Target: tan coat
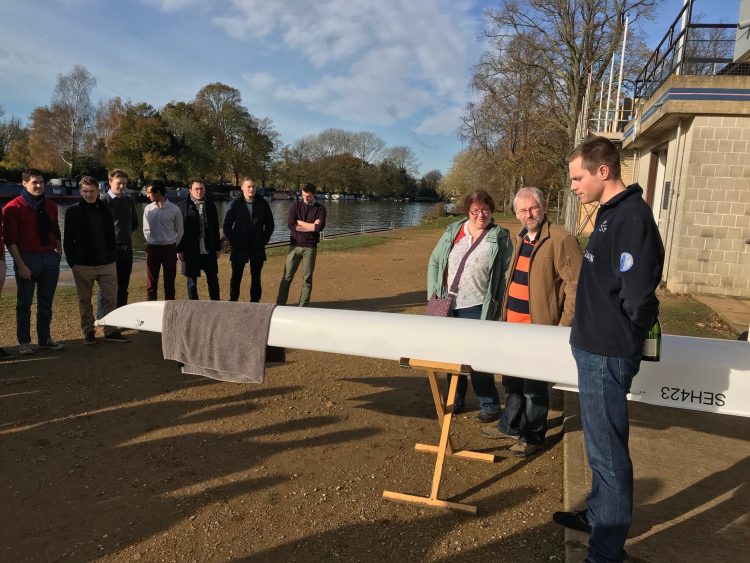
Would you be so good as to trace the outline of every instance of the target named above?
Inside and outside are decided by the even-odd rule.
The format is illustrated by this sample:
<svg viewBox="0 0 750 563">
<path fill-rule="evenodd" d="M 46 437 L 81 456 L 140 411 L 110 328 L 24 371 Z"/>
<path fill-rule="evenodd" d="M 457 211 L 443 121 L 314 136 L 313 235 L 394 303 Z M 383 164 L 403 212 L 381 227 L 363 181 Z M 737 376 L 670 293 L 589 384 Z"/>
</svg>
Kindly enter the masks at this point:
<svg viewBox="0 0 750 563">
<path fill-rule="evenodd" d="M 550 224 L 546 217 L 539 234 L 539 239 L 531 255 L 529 274 L 529 304 L 532 324 L 571 326 L 573 318 L 577 285 L 583 254 L 577 239 L 562 228 Z M 527 229 L 522 229 L 513 239 L 514 248 L 502 307 L 501 320 L 507 320 L 507 300 L 513 273 Z"/>
</svg>

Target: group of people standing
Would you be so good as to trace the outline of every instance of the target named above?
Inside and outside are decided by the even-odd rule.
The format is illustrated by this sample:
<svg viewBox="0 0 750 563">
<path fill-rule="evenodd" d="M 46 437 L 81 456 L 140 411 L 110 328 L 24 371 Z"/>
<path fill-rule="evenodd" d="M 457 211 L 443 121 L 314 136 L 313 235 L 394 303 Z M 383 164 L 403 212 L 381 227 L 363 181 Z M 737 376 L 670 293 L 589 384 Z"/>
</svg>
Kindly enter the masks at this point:
<svg viewBox="0 0 750 563">
<path fill-rule="evenodd" d="M 620 160 L 617 148 L 604 137 L 588 138 L 568 156 L 572 192 L 584 203 L 598 202 L 600 206 L 585 255 L 574 236 L 550 223 L 543 193 L 533 186 L 520 189 L 512 204 L 521 229 L 514 237 L 493 222 L 494 200 L 485 190 L 475 190 L 465 198 L 466 218 L 447 227 L 430 258 L 427 282 L 428 298 L 453 296 L 452 317 L 549 325 L 572 326 L 570 344 L 578 370 L 582 427 L 593 483 L 585 510 L 554 513 L 555 523 L 590 533 L 587 562 L 622 561 L 632 514 L 633 472 L 628 449 L 629 426 L 626 394 L 639 369 L 645 335 L 657 316 L 659 303 L 655 291 L 661 279 L 664 250 L 653 216 L 637 183 L 626 187 L 620 176 Z M 44 179 L 39 171 L 31 168 L 22 173 L 23 192 L 5 206 L 0 217 L 0 258 L 5 243 L 13 259 L 17 286 L 16 327 L 20 354 L 32 354 L 30 316 L 35 289 L 37 293 L 37 338 L 40 347 L 56 350 L 65 347 L 50 336 L 52 305 L 63 253 L 72 270 L 77 290 L 84 344 L 95 344 L 92 294 L 94 282 L 99 284 L 98 317 L 126 304 L 133 259 L 132 235 L 138 227 L 136 207 L 126 192 L 128 175 L 120 169 L 109 173 L 109 191 L 100 197 L 98 182 L 88 175 L 80 180 L 81 200 L 66 211 L 63 241 L 56 205 L 44 196 Z M 197 278 L 205 273 L 210 300 L 220 299 L 217 261 L 222 249 L 218 211 L 199 178 L 189 184 L 189 197 L 176 205 L 167 199 L 164 184 L 154 181 L 145 190 L 151 202 L 144 210 L 142 224 L 146 241 L 147 299 L 155 301 L 161 268 L 164 272 L 164 298 L 174 299 L 177 262 L 181 263 L 189 299 L 198 299 Z M 505 406 L 502 412 L 493 374 L 474 372 L 470 378 L 480 406 L 478 421 L 498 423 L 481 431 L 487 438 L 512 440 L 511 453 L 525 458 L 544 448 L 549 400 L 548 383 L 504 376 Z M 261 301 L 261 273 L 274 223 L 269 204 L 257 195 L 254 180 L 243 177 L 240 194 L 231 204 L 220 227 L 231 246 L 230 300 L 238 301 L 245 264 L 250 263 L 250 301 Z M 299 306 L 309 304 L 318 243 L 326 221 L 326 209 L 315 201 L 315 187 L 307 184 L 289 210 L 290 248 L 278 291 L 277 304 L 286 305 L 289 287 L 301 262 L 304 277 Z M 453 413 L 463 410 L 468 383 L 461 377 Z M 107 328 L 105 340 L 128 342 L 116 328 Z M 0 262 L 0 291 L 6 266 Z M 0 358 L 12 356 L 0 348 Z"/>
<path fill-rule="evenodd" d="M 13 261 L 17 286 L 16 324 L 20 355 L 36 353 L 31 341 L 31 307 L 35 292 L 37 296 L 37 340 L 40 348 L 62 350 L 65 345 L 54 340 L 50 333 L 53 301 L 63 255 L 71 268 L 76 288 L 84 345 L 94 345 L 96 341 L 92 301 L 94 284 L 99 286 L 96 317 L 101 318 L 116 308 L 127 304 L 133 264 L 133 233 L 140 227 L 134 200 L 127 194 L 128 174 L 118 169 L 110 171 L 108 191 L 100 196 L 99 181 L 88 175 L 79 180 L 80 200 L 66 210 L 62 237 L 56 204 L 44 195 L 44 177 L 38 169 L 27 169 L 22 172 L 22 193 L 4 206 L 0 221 L 0 292 L 5 278 L 4 247 L 6 243 Z M 221 230 L 231 245 L 230 301 L 238 301 L 245 265 L 250 264 L 250 301 L 259 302 L 262 294 L 261 273 L 266 257 L 265 249 L 276 226 L 269 204 L 257 193 L 253 178 L 244 177 L 241 186 L 241 194 L 233 199 L 221 225 L 216 205 L 207 195 L 204 181 L 197 178 L 189 181 L 189 197 L 177 204 L 168 201 L 164 184 L 158 180 L 147 183 L 146 193 L 150 203 L 145 207 L 142 218 L 146 260 L 146 300 L 156 300 L 159 279 L 163 272 L 164 299 L 175 299 L 175 284 L 178 262 L 186 279 L 188 298 L 198 299 L 198 277 L 205 274 L 210 300 L 219 300 L 218 259 L 222 251 Z M 303 266 L 303 280 L 299 305 L 306 306 L 310 301 L 317 246 L 326 221 L 326 209 L 315 200 L 315 186 L 307 183 L 302 190 L 302 199 L 290 205 L 287 224 L 290 231 L 290 248 L 276 304 L 286 305 L 290 285 L 301 261 Z M 116 327 L 105 327 L 104 340 L 126 344 L 128 340 Z M 0 348 L 0 359 L 12 358 L 13 354 Z"/>
<path fill-rule="evenodd" d="M 662 275 L 664 249 L 653 215 L 638 184 L 626 186 L 621 178 L 619 151 L 613 143 L 602 137 L 589 137 L 567 157 L 572 192 L 583 204 L 599 203 L 599 209 L 585 254 L 574 236 L 550 223 L 543 193 L 535 187 L 524 187 L 516 193 L 512 205 L 521 230 L 514 237 L 491 220 L 496 204 L 486 191 L 476 189 L 463 201 L 467 217 L 447 227 L 430 258 L 427 283 L 428 298 L 453 296 L 452 317 L 571 327 L 570 348 L 577 366 L 582 427 L 592 481 L 586 509 L 573 512 L 556 512 L 552 519 L 560 525 L 591 534 L 586 561 L 594 563 L 625 560 L 624 546 L 632 519 L 633 471 L 628 448 L 629 428 L 627 398 L 631 383 L 639 370 L 645 337 L 657 317 L 659 302 L 655 294 Z M 501 411 L 493 374 L 473 372 L 470 379 L 480 406 L 477 421 L 484 423 L 498 421 L 495 426 L 480 429 L 485 438 L 511 440 L 510 453 L 525 458 L 543 449 L 547 427 L 549 396 L 547 382 L 504 376 L 505 408 Z M 462 412 L 468 380 L 461 376 L 452 412 Z"/>
</svg>

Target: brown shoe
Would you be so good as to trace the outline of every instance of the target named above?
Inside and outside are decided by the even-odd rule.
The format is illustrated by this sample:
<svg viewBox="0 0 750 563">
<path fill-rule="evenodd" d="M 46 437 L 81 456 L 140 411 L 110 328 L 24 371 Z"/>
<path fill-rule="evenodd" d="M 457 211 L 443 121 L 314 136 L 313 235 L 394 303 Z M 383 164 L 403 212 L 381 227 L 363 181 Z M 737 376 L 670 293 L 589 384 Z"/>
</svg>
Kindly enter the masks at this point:
<svg viewBox="0 0 750 563">
<path fill-rule="evenodd" d="M 517 457 L 527 457 L 532 455 L 536 453 L 544 448 L 544 444 L 530 444 L 526 442 L 520 441 L 515 444 L 509 448 L 510 453 Z"/>
</svg>

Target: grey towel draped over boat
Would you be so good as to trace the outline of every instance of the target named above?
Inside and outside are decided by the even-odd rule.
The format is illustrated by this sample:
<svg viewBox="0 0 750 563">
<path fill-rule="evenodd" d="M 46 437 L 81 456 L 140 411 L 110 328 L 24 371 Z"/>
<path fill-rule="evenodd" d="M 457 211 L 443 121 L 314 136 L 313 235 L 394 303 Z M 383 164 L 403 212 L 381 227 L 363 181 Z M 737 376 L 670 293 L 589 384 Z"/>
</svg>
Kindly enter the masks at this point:
<svg viewBox="0 0 750 563">
<path fill-rule="evenodd" d="M 162 332 L 163 358 L 183 363 L 182 373 L 200 375 L 224 381 L 244 383 L 262 383 L 264 379 L 266 348 L 274 304 L 178 300 L 165 302 Z"/>
</svg>

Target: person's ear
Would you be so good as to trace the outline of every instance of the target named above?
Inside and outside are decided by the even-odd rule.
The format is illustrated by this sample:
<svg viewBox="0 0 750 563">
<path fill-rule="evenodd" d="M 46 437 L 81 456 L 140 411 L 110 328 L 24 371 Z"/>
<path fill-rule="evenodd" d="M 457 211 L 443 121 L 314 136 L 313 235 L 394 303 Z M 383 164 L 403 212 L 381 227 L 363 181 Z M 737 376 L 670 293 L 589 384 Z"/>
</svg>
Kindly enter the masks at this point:
<svg viewBox="0 0 750 563">
<path fill-rule="evenodd" d="M 602 180 L 608 180 L 610 177 L 610 167 L 605 164 L 601 164 L 597 169 L 597 173 L 598 177 Z"/>
</svg>

